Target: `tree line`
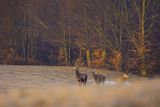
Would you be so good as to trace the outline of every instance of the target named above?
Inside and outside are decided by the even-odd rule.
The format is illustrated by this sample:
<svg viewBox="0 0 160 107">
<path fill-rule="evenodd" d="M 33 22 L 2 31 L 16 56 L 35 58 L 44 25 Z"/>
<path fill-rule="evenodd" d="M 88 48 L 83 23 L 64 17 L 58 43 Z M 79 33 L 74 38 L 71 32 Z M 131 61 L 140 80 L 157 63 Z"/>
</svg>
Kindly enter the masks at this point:
<svg viewBox="0 0 160 107">
<path fill-rule="evenodd" d="M 159 35 L 160 23 L 160 0 L 82 0 L 78 1 L 72 0 L 45 0 L 47 1 L 39 0 L 7 0 L 6 5 L 7 8 L 5 14 L 7 26 L 7 29 L 2 43 L 5 44 L 2 49 L 1 53 L 5 53 L 5 57 L 3 57 L 1 63 L 8 64 L 26 64 L 57 65 L 72 66 L 70 65 L 81 66 L 87 66 L 97 68 L 104 68 L 112 70 L 136 73 L 137 74 L 144 76 L 151 74 L 158 73 L 160 62 L 160 45 L 159 43 L 160 39 Z M 4 54 L 0 54 L 2 57 Z"/>
</svg>

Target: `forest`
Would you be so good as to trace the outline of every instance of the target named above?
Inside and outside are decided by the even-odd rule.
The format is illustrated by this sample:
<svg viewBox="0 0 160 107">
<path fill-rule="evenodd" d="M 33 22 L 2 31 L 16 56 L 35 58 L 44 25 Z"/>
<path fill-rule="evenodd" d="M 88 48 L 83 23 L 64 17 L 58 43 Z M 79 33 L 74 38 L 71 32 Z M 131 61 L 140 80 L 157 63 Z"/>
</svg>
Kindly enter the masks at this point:
<svg viewBox="0 0 160 107">
<path fill-rule="evenodd" d="M 78 66 L 96 68 L 103 68 L 119 72 L 125 72 L 145 76 L 160 74 L 160 4 L 160 0 L 0 0 L 0 11 L 1 15 L 0 20 L 0 64 L 19 65 L 38 65 L 61 66 Z"/>
</svg>

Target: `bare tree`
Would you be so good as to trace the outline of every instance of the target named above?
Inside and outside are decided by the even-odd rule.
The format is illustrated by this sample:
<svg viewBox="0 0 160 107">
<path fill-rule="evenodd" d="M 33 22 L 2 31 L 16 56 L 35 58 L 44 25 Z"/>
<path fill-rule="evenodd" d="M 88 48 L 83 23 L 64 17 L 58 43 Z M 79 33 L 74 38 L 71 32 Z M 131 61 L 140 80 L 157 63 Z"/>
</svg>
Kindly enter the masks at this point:
<svg viewBox="0 0 160 107">
<path fill-rule="evenodd" d="M 141 71 L 141 75 L 145 76 L 146 74 L 147 76 L 147 57 L 150 51 L 151 43 L 149 40 L 149 36 L 152 36 L 153 27 L 157 17 L 159 16 L 159 14 L 157 10 L 159 5 L 157 0 L 144 0 L 136 1 L 138 0 L 134 0 L 129 2 L 132 7 L 130 7 L 126 8 L 128 12 L 127 14 L 129 18 L 126 23 L 125 26 L 125 30 L 126 30 L 131 43 L 134 47 L 135 50 L 133 51 L 137 54 L 138 58 L 139 62 L 140 60 L 140 65 L 139 70 Z M 128 13 L 131 11 L 132 11 L 132 13 Z M 130 25 L 133 24 L 132 26 Z"/>
</svg>

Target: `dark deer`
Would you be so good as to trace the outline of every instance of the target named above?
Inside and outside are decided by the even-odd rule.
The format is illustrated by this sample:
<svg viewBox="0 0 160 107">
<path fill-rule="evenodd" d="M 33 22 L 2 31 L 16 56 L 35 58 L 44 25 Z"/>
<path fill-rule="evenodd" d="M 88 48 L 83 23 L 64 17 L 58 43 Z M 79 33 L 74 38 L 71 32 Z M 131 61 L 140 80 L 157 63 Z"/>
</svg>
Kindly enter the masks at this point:
<svg viewBox="0 0 160 107">
<path fill-rule="evenodd" d="M 82 84 L 86 85 L 87 81 L 87 77 L 88 79 L 87 74 L 81 73 L 80 73 L 78 68 L 76 67 L 74 67 L 74 69 L 76 72 L 76 76 L 79 83 Z"/>
<path fill-rule="evenodd" d="M 92 75 L 97 85 L 98 84 L 106 82 L 105 81 L 105 76 L 101 74 L 97 74 L 94 72 L 92 72 Z"/>
</svg>

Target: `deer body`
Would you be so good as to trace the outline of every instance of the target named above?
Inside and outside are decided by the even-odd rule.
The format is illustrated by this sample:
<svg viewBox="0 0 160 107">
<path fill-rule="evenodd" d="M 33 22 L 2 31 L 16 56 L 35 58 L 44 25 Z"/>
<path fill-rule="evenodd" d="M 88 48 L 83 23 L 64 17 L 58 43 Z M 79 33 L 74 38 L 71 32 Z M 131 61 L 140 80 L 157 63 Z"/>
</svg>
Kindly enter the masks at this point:
<svg viewBox="0 0 160 107">
<path fill-rule="evenodd" d="M 92 75 L 97 85 L 98 84 L 106 82 L 105 81 L 105 76 L 101 74 L 97 74 L 94 72 L 93 71 Z"/>
<path fill-rule="evenodd" d="M 121 83 L 125 83 L 127 79 L 128 81 L 129 77 L 127 74 L 122 74 L 124 75 L 120 77 L 117 82 L 120 84 Z"/>
<path fill-rule="evenodd" d="M 80 84 L 81 83 L 85 85 L 87 82 L 87 78 L 88 78 L 87 74 L 81 73 L 80 73 L 78 69 L 75 69 L 76 73 L 77 80 Z"/>
</svg>

